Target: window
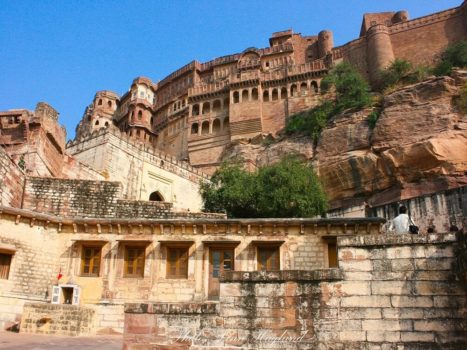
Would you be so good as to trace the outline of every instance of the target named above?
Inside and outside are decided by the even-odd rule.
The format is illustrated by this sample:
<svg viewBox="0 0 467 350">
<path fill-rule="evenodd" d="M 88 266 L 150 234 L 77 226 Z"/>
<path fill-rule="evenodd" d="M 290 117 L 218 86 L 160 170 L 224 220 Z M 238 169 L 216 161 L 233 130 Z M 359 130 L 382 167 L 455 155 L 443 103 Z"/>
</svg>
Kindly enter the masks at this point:
<svg viewBox="0 0 467 350">
<path fill-rule="evenodd" d="M 239 92 L 237 91 L 236 90 L 233 94 L 233 103 L 239 103 Z"/>
<path fill-rule="evenodd" d="M 98 277 L 100 270 L 101 250 L 101 246 L 82 246 L 81 267 L 81 276 Z"/>
<path fill-rule="evenodd" d="M 258 270 L 263 271 L 275 271 L 280 270 L 280 266 L 279 257 L 280 256 L 279 247 L 257 247 L 257 252 Z"/>
<path fill-rule="evenodd" d="M 99 99 L 98 104 L 98 105 L 102 105 L 102 99 Z"/>
<path fill-rule="evenodd" d="M 245 89 L 245 90 L 242 91 L 242 102 L 248 102 L 249 98 L 249 91 Z"/>
<path fill-rule="evenodd" d="M 141 120 L 142 118 L 142 111 L 138 111 L 138 119 Z"/>
<path fill-rule="evenodd" d="M 188 277 L 188 247 L 167 247 L 167 278 L 180 278 L 180 279 Z"/>
<path fill-rule="evenodd" d="M 126 246 L 124 254 L 124 277 L 144 277 L 145 252 L 145 247 L 141 246 Z"/>
<path fill-rule="evenodd" d="M 217 133 L 220 132 L 221 127 L 220 125 L 220 121 L 219 119 L 215 119 L 213 122 L 212 127 L 212 131 L 213 133 Z"/>
<path fill-rule="evenodd" d="M 112 102 L 110 101 L 108 101 L 108 107 L 111 108 L 112 106 Z"/>
<path fill-rule="evenodd" d="M 277 89 L 273 89 L 272 92 L 272 99 L 273 101 L 278 100 L 278 91 Z"/>
<path fill-rule="evenodd" d="M 10 253 L 0 253 L 0 279 L 8 279 L 9 275 L 10 268 L 11 264 L 12 256 L 14 254 Z"/>
<path fill-rule="evenodd" d="M 252 91 L 252 100 L 254 101 L 258 100 L 258 90 L 257 88 L 253 88 Z"/>
<path fill-rule="evenodd" d="M 149 201 L 164 201 L 164 199 L 160 192 L 158 191 L 154 191 L 156 192 L 152 192 L 149 197 Z M 163 165 L 162 163 L 161 165 Z"/>
<path fill-rule="evenodd" d="M 327 244 L 328 252 L 328 267 L 330 268 L 334 268 L 338 267 L 337 250 L 336 238 L 332 240 L 329 240 Z"/>
<path fill-rule="evenodd" d="M 205 121 L 202 123 L 201 134 L 208 134 L 209 132 L 209 122 L 207 121 Z"/>
</svg>

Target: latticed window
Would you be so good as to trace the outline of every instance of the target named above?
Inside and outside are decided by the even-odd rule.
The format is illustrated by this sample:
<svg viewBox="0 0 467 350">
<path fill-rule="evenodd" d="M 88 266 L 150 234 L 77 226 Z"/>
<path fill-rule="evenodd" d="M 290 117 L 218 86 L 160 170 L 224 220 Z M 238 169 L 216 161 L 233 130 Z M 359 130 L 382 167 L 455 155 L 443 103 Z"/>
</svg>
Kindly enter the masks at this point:
<svg viewBox="0 0 467 350">
<path fill-rule="evenodd" d="M 188 247 L 175 247 L 177 248 L 167 247 L 167 278 L 188 278 Z"/>
<path fill-rule="evenodd" d="M 10 267 L 12 258 L 12 254 L 4 253 L 0 253 L 0 279 L 8 279 L 9 275 Z"/>
<path fill-rule="evenodd" d="M 125 246 L 124 265 L 124 277 L 144 277 L 145 253 L 145 247 L 137 246 Z"/>
<path fill-rule="evenodd" d="M 275 271 L 280 270 L 280 264 L 279 259 L 280 255 L 279 251 L 279 247 L 258 247 L 257 254 L 258 270 L 263 271 Z"/>
<path fill-rule="evenodd" d="M 89 276 L 98 277 L 100 272 L 101 252 L 102 246 L 83 246 L 82 250 L 81 263 L 81 276 Z"/>
</svg>

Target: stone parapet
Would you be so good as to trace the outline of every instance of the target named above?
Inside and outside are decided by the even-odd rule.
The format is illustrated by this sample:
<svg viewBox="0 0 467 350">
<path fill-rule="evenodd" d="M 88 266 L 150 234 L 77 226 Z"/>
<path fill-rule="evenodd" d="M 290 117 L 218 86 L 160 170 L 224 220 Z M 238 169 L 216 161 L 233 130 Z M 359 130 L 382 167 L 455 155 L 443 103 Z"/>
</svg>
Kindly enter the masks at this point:
<svg viewBox="0 0 467 350">
<path fill-rule="evenodd" d="M 24 306 L 20 329 L 22 333 L 50 334 L 55 335 L 77 336 L 82 335 L 88 335 L 93 333 L 94 323 L 95 311 L 89 308 L 79 306 L 26 303 Z"/>
<path fill-rule="evenodd" d="M 242 271 L 231 271 L 225 272 L 221 275 L 220 280 L 223 283 L 232 283 L 239 282 L 243 283 L 250 282 L 263 283 L 296 282 L 311 282 L 328 281 L 339 280 L 343 278 L 341 271 L 335 268 L 327 269 L 307 271 L 299 270 L 273 271 L 256 271 L 252 272 Z"/>
</svg>

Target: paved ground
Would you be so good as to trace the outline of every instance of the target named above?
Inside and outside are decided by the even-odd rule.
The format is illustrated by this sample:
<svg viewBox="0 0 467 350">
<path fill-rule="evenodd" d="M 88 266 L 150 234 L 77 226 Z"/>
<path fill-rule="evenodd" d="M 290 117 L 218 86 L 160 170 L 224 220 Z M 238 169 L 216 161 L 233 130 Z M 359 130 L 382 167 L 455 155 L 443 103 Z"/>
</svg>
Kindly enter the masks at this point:
<svg viewBox="0 0 467 350">
<path fill-rule="evenodd" d="M 8 332 L 0 332 L 0 349 L 42 350 L 56 349 L 77 350 L 92 350 L 96 349 L 101 350 L 122 350 L 122 335 L 116 335 L 95 336 L 81 337 L 69 337 L 42 335 L 37 335 Z"/>
</svg>

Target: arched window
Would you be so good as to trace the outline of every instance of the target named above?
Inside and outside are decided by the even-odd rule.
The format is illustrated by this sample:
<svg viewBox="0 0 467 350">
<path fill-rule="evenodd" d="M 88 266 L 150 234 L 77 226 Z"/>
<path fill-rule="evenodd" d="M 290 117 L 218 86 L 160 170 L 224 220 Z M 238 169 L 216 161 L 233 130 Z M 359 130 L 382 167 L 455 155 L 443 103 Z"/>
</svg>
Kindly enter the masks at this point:
<svg viewBox="0 0 467 350">
<path fill-rule="evenodd" d="M 193 105 L 192 110 L 192 116 L 198 116 L 199 114 L 199 106 L 200 105 L 197 104 Z"/>
<path fill-rule="evenodd" d="M 202 124 L 201 134 L 208 134 L 209 132 L 209 123 L 208 121 L 204 121 Z"/>
<path fill-rule="evenodd" d="M 247 102 L 249 99 L 249 91 L 245 89 L 242 92 L 242 102 Z"/>
<path fill-rule="evenodd" d="M 155 191 L 151 193 L 149 197 L 149 201 L 164 201 L 164 199 L 160 192 L 159 191 Z"/>
<path fill-rule="evenodd" d="M 203 105 L 202 110 L 202 114 L 205 114 L 210 113 L 210 104 L 209 102 L 205 102 Z"/>
<path fill-rule="evenodd" d="M 269 91 L 267 90 L 266 89 L 263 93 L 263 102 L 269 102 Z"/>
<path fill-rule="evenodd" d="M 300 91 L 302 95 L 306 95 L 307 93 L 307 91 L 308 87 L 306 82 L 302 82 L 300 86 Z"/>
<path fill-rule="evenodd" d="M 287 97 L 287 89 L 286 87 L 282 87 L 281 90 L 281 99 L 286 99 Z"/>
<path fill-rule="evenodd" d="M 226 117 L 225 119 L 224 117 L 222 129 L 225 130 L 229 129 L 229 117 Z"/>
<path fill-rule="evenodd" d="M 252 100 L 254 101 L 258 100 L 258 90 L 257 88 L 253 88 L 252 91 Z"/>
<path fill-rule="evenodd" d="M 109 126 L 109 122 L 106 121 L 105 123 L 105 127 L 108 127 Z"/>
<path fill-rule="evenodd" d="M 191 127 L 191 134 L 198 134 L 198 132 L 199 128 L 198 123 L 193 123 Z"/>
<path fill-rule="evenodd" d="M 290 90 L 291 88 L 291 94 L 289 94 L 293 97 L 297 96 L 297 86 L 294 84 L 292 84 Z"/>
<path fill-rule="evenodd" d="M 108 107 L 111 108 L 112 106 L 112 102 L 110 101 L 108 101 Z"/>
<path fill-rule="evenodd" d="M 221 127 L 220 122 L 220 120 L 219 119 L 215 119 L 213 122 L 212 127 L 212 133 L 216 133 L 220 132 Z"/>
<path fill-rule="evenodd" d="M 277 89 L 273 89 L 272 92 L 272 99 L 273 101 L 278 100 L 278 91 Z"/>
<path fill-rule="evenodd" d="M 218 111 L 221 109 L 221 101 L 219 100 L 215 100 L 213 104 L 213 111 L 217 112 Z"/>
<path fill-rule="evenodd" d="M 141 120 L 142 118 L 142 111 L 138 111 L 138 120 Z"/>
<path fill-rule="evenodd" d="M 95 123 L 96 126 L 100 125 L 99 124 L 99 120 L 96 120 Z"/>
<path fill-rule="evenodd" d="M 98 105 L 102 105 L 102 99 L 99 99 L 98 104 Z"/>
<path fill-rule="evenodd" d="M 239 103 L 239 92 L 237 91 L 236 90 L 233 94 L 233 103 Z"/>
<path fill-rule="evenodd" d="M 311 84 L 311 88 L 313 89 L 314 93 L 318 93 L 318 85 L 316 81 L 312 81 Z"/>
</svg>

